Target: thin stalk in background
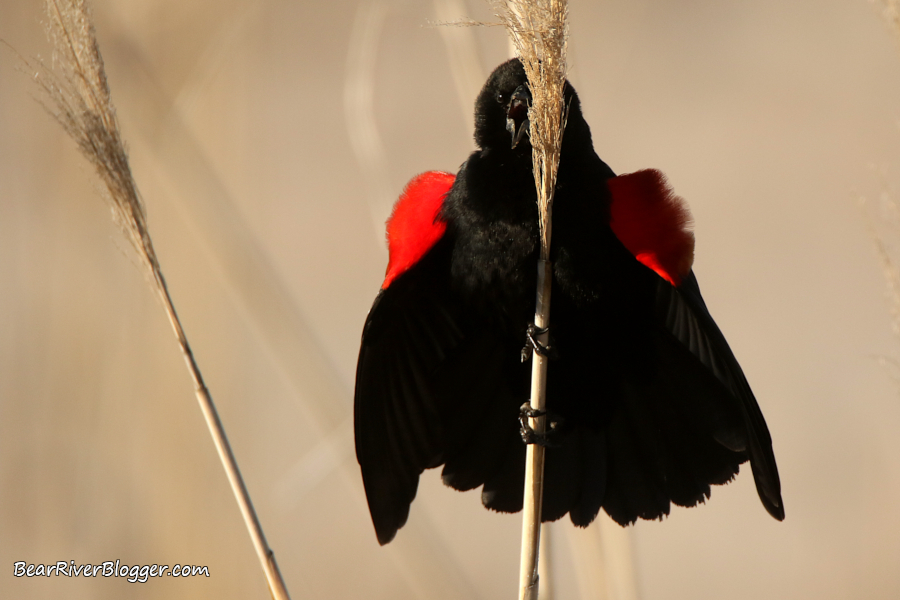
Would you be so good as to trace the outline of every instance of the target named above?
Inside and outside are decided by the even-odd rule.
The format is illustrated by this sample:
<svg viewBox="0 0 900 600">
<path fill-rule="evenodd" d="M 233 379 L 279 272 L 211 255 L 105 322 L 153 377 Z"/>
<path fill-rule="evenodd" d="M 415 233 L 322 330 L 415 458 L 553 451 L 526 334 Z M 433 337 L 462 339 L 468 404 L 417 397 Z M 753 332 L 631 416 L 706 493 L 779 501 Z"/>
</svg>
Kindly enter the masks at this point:
<svg viewBox="0 0 900 600">
<path fill-rule="evenodd" d="M 867 224 L 876 247 L 876 251 L 881 262 L 884 275 L 888 290 L 892 330 L 895 336 L 900 338 L 900 264 L 895 260 L 892 246 L 886 236 L 881 234 L 875 222 L 875 217 L 867 211 L 866 200 L 861 198 L 861 205 L 867 218 Z M 892 30 L 896 40 L 900 43 L 900 0 L 870 0 L 875 4 L 881 7 L 882 16 Z M 883 217 L 895 232 L 900 221 L 900 211 L 891 191 L 885 187 L 880 198 L 880 206 Z M 900 361 L 894 358 L 881 357 L 881 361 L 893 366 L 892 376 L 900 382 Z"/>
<path fill-rule="evenodd" d="M 46 107 L 74 141 L 83 155 L 95 168 L 107 191 L 114 219 L 120 226 L 148 272 L 175 334 L 195 386 L 195 393 L 266 576 L 271 594 L 277 600 L 290 600 L 272 551 L 268 545 L 220 420 L 177 314 L 154 249 L 147 225 L 145 210 L 132 174 L 111 98 L 103 61 L 88 8 L 84 0 L 47 0 L 46 8 L 49 19 L 48 29 L 54 48 L 53 62 L 61 67 L 62 75 L 58 76 L 41 66 L 37 68 L 25 61 L 34 72 L 34 78 L 55 108 Z"/>
<path fill-rule="evenodd" d="M 550 294 L 552 283 L 552 266 L 550 262 L 550 248 L 552 228 L 552 206 L 567 111 L 564 96 L 567 66 L 566 59 L 568 32 L 568 9 L 566 0 L 494 0 L 495 11 L 505 25 L 525 69 L 532 95 L 532 105 L 529 110 L 530 129 L 529 133 L 532 146 L 534 180 L 538 198 L 541 246 L 538 270 L 535 322 L 537 329 L 549 326 Z M 538 572 L 543 482 L 544 447 L 531 443 L 527 448 L 523 515 L 522 548 L 520 567 L 520 600 L 535 600 L 538 595 Z M 535 351 L 532 361 L 531 407 L 539 411 L 545 410 L 547 359 Z M 545 416 L 530 420 L 532 426 L 539 434 L 545 431 Z M 538 337 L 545 346 L 549 337 L 546 333 Z"/>
</svg>

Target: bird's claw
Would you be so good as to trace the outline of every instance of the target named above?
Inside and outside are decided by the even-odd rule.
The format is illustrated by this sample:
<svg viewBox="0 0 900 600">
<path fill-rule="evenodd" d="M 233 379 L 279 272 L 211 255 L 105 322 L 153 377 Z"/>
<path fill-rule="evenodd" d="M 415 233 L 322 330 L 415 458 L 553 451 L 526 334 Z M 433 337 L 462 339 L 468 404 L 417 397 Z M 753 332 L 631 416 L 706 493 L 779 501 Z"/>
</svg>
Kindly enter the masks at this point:
<svg viewBox="0 0 900 600">
<path fill-rule="evenodd" d="M 520 424 L 520 434 L 525 444 L 536 444 L 543 447 L 559 447 L 559 444 L 554 443 L 552 439 L 558 431 L 563 422 L 561 417 L 551 417 L 547 431 L 543 432 L 538 432 L 533 429 L 529 423 L 529 419 L 548 416 L 548 412 L 544 410 L 533 409 L 530 402 L 525 402 L 520 408 L 519 420 Z"/>
<path fill-rule="evenodd" d="M 526 345 L 522 348 L 520 357 L 522 362 L 526 362 L 530 357 L 533 352 L 545 358 L 556 358 L 557 355 L 555 350 L 550 343 L 545 345 L 536 338 L 549 332 L 549 327 L 538 327 L 532 323 L 526 327 Z"/>
</svg>

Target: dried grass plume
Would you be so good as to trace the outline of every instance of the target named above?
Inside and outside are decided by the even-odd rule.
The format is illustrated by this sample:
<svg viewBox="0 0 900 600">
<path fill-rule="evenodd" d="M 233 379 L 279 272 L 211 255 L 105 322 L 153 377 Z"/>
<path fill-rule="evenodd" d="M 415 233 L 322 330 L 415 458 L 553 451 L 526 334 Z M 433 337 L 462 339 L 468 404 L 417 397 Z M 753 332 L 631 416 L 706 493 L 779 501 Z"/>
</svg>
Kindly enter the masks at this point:
<svg viewBox="0 0 900 600">
<path fill-rule="evenodd" d="M 120 131 L 90 13 L 84 0 L 48 0 L 46 7 L 49 20 L 47 28 L 53 47 L 52 63 L 61 74 L 40 65 L 28 64 L 35 72 L 34 78 L 51 103 L 45 107 L 75 142 L 83 156 L 94 166 L 99 177 L 106 187 L 114 219 L 151 271 L 157 271 L 159 267 L 147 227 L 145 210 L 131 172 L 127 155 Z"/>
<path fill-rule="evenodd" d="M 539 201 L 542 244 L 542 259 L 547 260 L 549 256 L 552 202 L 568 108 L 564 100 L 564 94 L 567 71 L 568 5 L 566 0 L 493 0 L 493 5 L 498 16 L 506 26 L 526 73 L 532 93 L 532 105 L 529 111 L 530 127 L 529 135 L 533 150 L 534 177 Z"/>
</svg>

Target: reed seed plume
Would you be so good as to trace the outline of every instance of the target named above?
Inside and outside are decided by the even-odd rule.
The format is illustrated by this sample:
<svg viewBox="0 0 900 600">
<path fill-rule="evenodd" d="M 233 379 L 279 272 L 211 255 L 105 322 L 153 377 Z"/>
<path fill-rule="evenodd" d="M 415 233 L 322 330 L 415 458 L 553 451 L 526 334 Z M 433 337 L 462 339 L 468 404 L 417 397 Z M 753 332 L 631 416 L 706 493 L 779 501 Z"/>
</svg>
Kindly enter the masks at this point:
<svg viewBox="0 0 900 600">
<path fill-rule="evenodd" d="M 564 0 L 492 0 L 496 14 L 506 26 L 526 73 L 532 93 L 532 104 L 529 114 L 535 184 L 538 193 L 542 242 L 542 259 L 547 260 L 549 256 L 552 204 L 568 107 L 563 100 L 567 73 L 568 3 Z"/>
<path fill-rule="evenodd" d="M 46 7 L 49 20 L 47 28 L 53 47 L 53 64 L 60 71 L 60 75 L 41 64 L 35 70 L 34 78 L 50 102 L 44 105 L 77 145 L 81 153 L 95 168 L 107 191 L 114 219 L 121 228 L 150 271 L 157 271 L 159 266 L 147 228 L 146 214 L 131 172 L 127 155 L 120 131 L 89 9 L 84 0 L 48 0 Z"/>
<path fill-rule="evenodd" d="M 82 154 L 95 168 L 106 189 L 113 216 L 151 274 L 154 289 L 160 297 L 195 385 L 195 393 L 267 579 L 272 596 L 277 600 L 290 599 L 272 552 L 267 543 L 223 427 L 177 314 L 155 253 L 147 225 L 146 213 L 133 177 L 113 104 L 102 58 L 88 6 L 84 0 L 47 0 L 48 34 L 54 47 L 52 63 L 59 73 L 39 62 L 24 61 L 49 102 L 44 105 L 75 142 Z"/>
</svg>

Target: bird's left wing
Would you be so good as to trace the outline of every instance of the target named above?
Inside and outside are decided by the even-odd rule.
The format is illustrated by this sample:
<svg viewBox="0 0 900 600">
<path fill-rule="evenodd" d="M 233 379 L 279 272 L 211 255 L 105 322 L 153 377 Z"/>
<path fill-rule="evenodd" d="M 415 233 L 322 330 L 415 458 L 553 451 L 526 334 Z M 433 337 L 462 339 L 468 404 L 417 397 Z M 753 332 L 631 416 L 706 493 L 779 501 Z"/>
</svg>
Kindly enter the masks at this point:
<svg viewBox="0 0 900 600">
<path fill-rule="evenodd" d="M 681 279 L 691 270 L 694 254 L 694 237 L 690 229 L 691 217 L 684 200 L 675 195 L 661 172 L 653 168 L 611 178 L 607 182 L 611 197 L 610 210 L 610 225 L 618 239 L 638 260 L 674 286 L 679 286 Z"/>
<path fill-rule="evenodd" d="M 784 512 L 779 475 L 772 447 L 771 436 L 759 406 L 742 370 L 723 335 L 709 313 L 701 294 L 695 275 L 692 270 L 682 281 L 679 287 L 675 288 L 665 282 L 658 282 L 657 313 L 668 332 L 688 349 L 695 358 L 707 368 L 735 399 L 746 428 L 746 446 L 760 499 L 769 513 L 778 520 L 784 520 Z"/>
<path fill-rule="evenodd" d="M 708 433 L 724 448 L 749 457 L 759 495 L 768 512 L 777 519 L 784 519 L 779 478 L 770 435 L 761 411 L 742 370 L 718 327 L 708 312 L 692 269 L 694 238 L 688 228 L 690 217 L 686 205 L 672 191 L 660 171 L 646 170 L 613 178 L 607 181 L 611 194 L 611 227 L 621 242 L 639 261 L 659 275 L 656 293 L 656 318 L 662 327 L 657 346 L 660 376 L 667 381 L 666 391 L 654 392 L 661 397 L 680 398 L 680 405 L 689 421 Z M 652 515 L 667 513 L 667 502 L 659 501 L 640 509 Z M 620 521 L 634 520 L 632 506 L 620 514 Z M 691 489 L 707 492 L 706 481 Z M 716 472 L 718 463 L 712 459 L 709 473 Z M 655 394 L 645 392 L 643 396 L 650 397 Z M 700 478 L 710 479 L 709 474 Z"/>
</svg>

